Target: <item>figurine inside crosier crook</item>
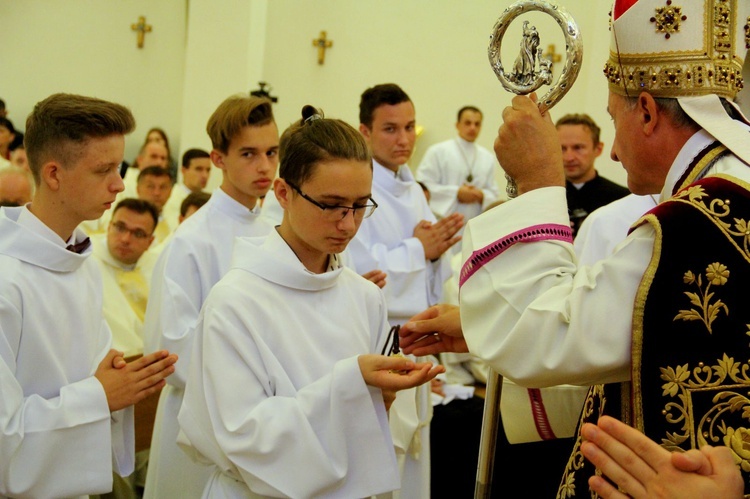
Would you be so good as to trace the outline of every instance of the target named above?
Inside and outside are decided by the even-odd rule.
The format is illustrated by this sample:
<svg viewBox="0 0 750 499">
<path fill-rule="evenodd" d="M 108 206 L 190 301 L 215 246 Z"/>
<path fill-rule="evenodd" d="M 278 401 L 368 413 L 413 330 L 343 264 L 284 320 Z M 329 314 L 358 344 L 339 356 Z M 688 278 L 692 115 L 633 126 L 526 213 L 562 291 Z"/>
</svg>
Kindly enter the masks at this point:
<svg viewBox="0 0 750 499">
<path fill-rule="evenodd" d="M 565 63 L 557 81 L 537 103 L 542 114 L 552 108 L 570 89 L 578 75 L 583 57 L 583 46 L 580 32 L 573 18 L 562 7 L 540 0 L 521 0 L 506 8 L 497 21 L 490 36 L 490 42 L 488 50 L 489 61 L 498 79 L 506 90 L 521 95 L 528 95 L 545 84 L 549 86 L 552 82 L 551 61 L 542 56 L 539 33 L 534 26 L 530 26 L 528 21 L 524 21 L 520 53 L 513 65 L 513 72 L 506 73 L 501 60 L 501 51 L 502 39 L 512 21 L 521 14 L 532 11 L 540 11 L 551 15 L 561 28 L 565 39 L 566 51 Z M 507 185 L 506 190 L 509 199 L 517 196 L 516 182 L 506 174 Z"/>
<path fill-rule="evenodd" d="M 541 0 L 520 0 L 506 9 L 496 23 L 490 38 L 488 53 L 490 62 L 498 78 L 506 90 L 521 95 L 526 95 L 535 91 L 545 84 L 550 85 L 552 81 L 551 60 L 543 58 L 539 33 L 535 27 L 524 21 L 520 52 L 513 65 L 513 72 L 506 74 L 500 58 L 502 39 L 510 23 L 521 14 L 531 11 L 542 11 L 552 16 L 562 28 L 566 45 L 566 55 L 565 64 L 556 83 L 551 88 L 537 103 L 542 114 L 552 108 L 570 88 L 578 75 L 582 60 L 582 39 L 577 26 L 572 18 L 564 9 Z M 494 369 L 490 369 L 487 380 L 474 499 L 486 499 L 493 497 L 491 493 L 496 445 L 499 426 L 499 410 L 502 387 L 502 378 Z M 508 184 L 506 190 L 509 198 L 514 198 L 518 194 L 516 182 L 506 174 Z"/>
</svg>

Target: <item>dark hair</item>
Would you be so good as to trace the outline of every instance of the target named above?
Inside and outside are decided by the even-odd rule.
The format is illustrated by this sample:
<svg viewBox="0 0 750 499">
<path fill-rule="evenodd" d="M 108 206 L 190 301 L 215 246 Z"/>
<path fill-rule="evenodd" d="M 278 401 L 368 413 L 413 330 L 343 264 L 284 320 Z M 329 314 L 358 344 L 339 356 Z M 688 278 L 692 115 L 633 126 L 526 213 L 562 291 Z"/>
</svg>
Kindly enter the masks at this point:
<svg viewBox="0 0 750 499">
<path fill-rule="evenodd" d="M 12 122 L 8 119 L 4 117 L 0 117 L 0 126 L 5 128 L 9 130 L 11 134 L 15 134 L 17 132 L 16 131 Z"/>
<path fill-rule="evenodd" d="M 180 216 L 185 217 L 189 208 L 192 206 L 199 208 L 206 204 L 209 200 L 211 196 L 210 193 L 201 191 L 188 194 L 183 200 L 180 206 Z"/>
<path fill-rule="evenodd" d="M 16 131 L 13 139 L 9 145 L 8 150 L 12 152 L 19 148 L 24 149 L 24 135 L 22 132 Z"/>
<path fill-rule="evenodd" d="M 148 176 L 157 177 L 169 177 L 171 182 L 171 177 L 167 169 L 163 168 L 159 166 L 149 166 L 140 170 L 137 180 L 137 184 L 140 184 L 143 179 Z"/>
<path fill-rule="evenodd" d="M 471 111 L 480 114 L 480 118 L 484 119 L 483 118 L 483 113 L 477 107 L 468 105 L 470 106 L 465 106 L 461 108 L 458 112 L 457 117 L 457 122 L 460 122 L 462 114 L 466 111 Z"/>
<path fill-rule="evenodd" d="M 153 127 L 148 131 L 144 140 L 144 145 L 149 143 L 148 137 L 153 132 L 157 132 L 161 136 L 164 141 L 164 144 L 168 152 L 171 152 L 169 141 L 168 137 L 165 131 L 161 128 L 157 127 Z"/>
<path fill-rule="evenodd" d="M 590 116 L 586 114 L 567 114 L 560 118 L 555 125 L 558 128 L 563 125 L 581 125 L 588 128 L 592 136 L 593 143 L 595 146 L 600 143 L 600 128 Z"/>
<path fill-rule="evenodd" d="M 158 224 L 159 214 L 157 208 L 151 203 L 145 200 L 134 198 L 125 198 L 117 203 L 112 212 L 112 216 L 114 219 L 114 215 L 119 209 L 124 208 L 140 214 L 150 214 L 154 222 L 154 229 L 152 229 L 152 234 Z"/>
<path fill-rule="evenodd" d="M 359 108 L 359 117 L 360 123 L 365 125 L 369 129 L 372 125 L 374 111 L 379 107 L 383 105 L 394 105 L 411 101 L 408 95 L 397 85 L 392 83 L 380 84 L 367 89 L 362 93 Z"/>
<path fill-rule="evenodd" d="M 265 98 L 242 95 L 230 97 L 223 101 L 210 117 L 207 126 L 207 132 L 212 143 L 213 148 L 226 154 L 232 139 L 244 128 L 248 126 L 262 126 L 273 122 L 274 120 L 271 102 Z"/>
<path fill-rule="evenodd" d="M 182 159 L 182 167 L 186 168 L 190 166 L 190 162 L 194 159 L 199 158 L 210 158 L 210 154 L 205 150 L 193 148 L 188 150 L 183 154 Z"/>
<path fill-rule="evenodd" d="M 285 130 L 280 139 L 279 159 L 280 163 L 279 176 L 286 181 L 300 187 L 312 174 L 314 168 L 318 163 L 334 159 L 342 159 L 368 162 L 371 168 L 371 157 L 366 143 L 362 135 L 350 125 L 341 120 L 323 118 L 323 112 L 309 105 L 302 107 L 302 119 L 292 125 Z"/>
<path fill-rule="evenodd" d="M 25 143 L 30 169 L 37 183 L 40 183 L 40 170 L 42 165 L 51 159 L 59 161 L 64 168 L 69 168 L 85 144 L 92 138 L 103 138 L 115 135 L 126 135 L 135 128 L 135 121 L 131 112 L 122 105 L 94 98 L 70 94 L 57 93 L 37 103 L 26 121 Z"/>
</svg>

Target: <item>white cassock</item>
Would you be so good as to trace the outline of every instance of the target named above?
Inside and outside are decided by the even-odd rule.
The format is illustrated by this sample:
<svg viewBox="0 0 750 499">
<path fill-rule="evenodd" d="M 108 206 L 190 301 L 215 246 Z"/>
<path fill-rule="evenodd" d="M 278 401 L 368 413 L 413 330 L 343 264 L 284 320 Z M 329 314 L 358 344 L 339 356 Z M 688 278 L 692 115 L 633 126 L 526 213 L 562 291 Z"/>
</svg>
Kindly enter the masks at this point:
<svg viewBox="0 0 750 499">
<path fill-rule="evenodd" d="M 153 265 L 153 259 L 147 250 L 134 265 L 126 265 L 114 258 L 109 251 L 105 235 L 96 235 L 91 237 L 94 261 L 99 265 L 103 284 L 103 307 L 104 317 L 112 333 L 112 348 L 124 352 L 126 358 L 143 353 L 143 323 Z"/>
<path fill-rule="evenodd" d="M 590 267 L 578 265 L 571 242 L 551 238 L 537 239 L 527 244 L 506 244 L 509 235 L 519 232 L 521 241 L 532 227 L 539 233 L 555 231 L 555 227 L 570 227 L 564 187 L 549 187 L 531 191 L 470 221 L 464 237 L 464 260 L 476 252 L 478 265 L 464 265 L 461 278 L 461 317 L 464 334 L 470 350 L 478 354 L 503 376 L 523 386 L 542 387 L 564 384 L 586 385 L 626 381 L 630 377 L 632 315 L 635 295 L 652 255 L 654 230 L 651 224 L 641 225 L 616 248 L 615 253 Z M 714 140 L 706 131 L 699 131 L 687 142 L 676 158 L 668 174 L 660 199 L 668 199 L 680 176 L 694 158 Z M 723 173 L 750 182 L 750 168 L 731 154 L 718 160 L 707 174 Z M 490 257 L 482 257 L 482 249 L 497 247 Z"/>
<path fill-rule="evenodd" d="M 424 183 L 430 191 L 430 207 L 437 216 L 442 218 L 453 213 L 462 213 L 467 221 L 479 214 L 488 206 L 498 200 L 500 195 L 495 176 L 497 161 L 494 155 L 484 147 L 458 137 L 429 146 L 416 172 L 416 179 Z M 465 184 L 474 186 L 482 191 L 484 196 L 482 203 L 458 203 L 457 195 L 459 188 Z"/>
<path fill-rule="evenodd" d="M 203 495 L 214 498 L 279 497 L 308 498 L 359 498 L 399 488 L 398 468 L 388 426 L 388 420 L 380 389 L 365 385 L 357 360 L 360 354 L 379 353 L 388 331 L 386 300 L 378 288 L 331 258 L 329 271 L 315 275 L 305 268 L 275 229 L 267 238 L 242 238 L 237 241 L 232 268 L 211 291 L 199 321 L 183 406 L 179 415 L 181 445 L 218 466 Z"/>
<path fill-rule="evenodd" d="M 182 182 L 173 187 L 169 198 L 162 209 L 161 217 L 165 220 L 174 231 L 179 224 L 180 209 L 183 201 L 192 191 L 186 187 Z"/>
<path fill-rule="evenodd" d="M 422 220 L 436 222 L 421 188 L 416 182 L 407 165 L 402 165 L 396 174 L 373 160 L 373 177 L 372 196 L 379 206 L 372 216 L 363 221 L 357 234 L 347 248 L 359 275 L 374 269 L 383 270 L 387 275 L 384 291 L 388 305 L 388 320 L 391 325 L 403 324 L 416 314 L 439 302 L 442 295 L 442 283 L 451 275 L 449 257 L 446 253 L 436 262 L 427 261 L 420 241 L 413 236 L 414 227 Z M 429 497 L 430 476 L 429 425 L 432 415 L 429 383 L 416 388 L 399 392 L 389 412 L 390 427 L 402 474 L 401 498 Z"/>
<path fill-rule="evenodd" d="M 0 209 L 0 371 L 0 496 L 23 497 L 65 497 L 104 493 L 112 489 L 112 471 L 127 477 L 133 471 L 134 443 L 132 408 L 110 414 L 105 391 L 93 374 L 110 349 L 111 335 L 101 313 L 101 279 L 96 263 L 90 258 L 91 248 L 79 255 L 65 249 L 66 243 L 25 207 Z M 86 237 L 81 231 L 75 231 L 75 241 L 81 241 Z"/>
<path fill-rule="evenodd" d="M 217 188 L 204 206 L 179 226 L 168 246 L 161 253 L 153 273 L 144 327 L 144 339 L 147 353 L 164 348 L 180 356 L 175 371 L 169 378 L 160 396 L 153 436 L 144 498 L 194 497 L 201 492 L 213 469 L 191 461 L 177 445 L 176 440 L 178 431 L 177 416 L 182 400 L 191 355 L 194 333 L 201 307 L 210 290 L 229 268 L 235 238 L 241 236 L 266 236 L 272 229 L 272 225 L 260 217 L 258 207 L 251 211 L 227 195 L 221 188 Z"/>
<path fill-rule="evenodd" d="M 634 194 L 630 194 L 597 209 L 588 215 L 578 230 L 574 243 L 575 252 L 578 256 L 579 265 L 591 265 L 613 253 L 616 246 L 626 238 L 630 226 L 649 210 L 657 205 L 657 197 L 653 195 L 642 196 Z"/>
</svg>

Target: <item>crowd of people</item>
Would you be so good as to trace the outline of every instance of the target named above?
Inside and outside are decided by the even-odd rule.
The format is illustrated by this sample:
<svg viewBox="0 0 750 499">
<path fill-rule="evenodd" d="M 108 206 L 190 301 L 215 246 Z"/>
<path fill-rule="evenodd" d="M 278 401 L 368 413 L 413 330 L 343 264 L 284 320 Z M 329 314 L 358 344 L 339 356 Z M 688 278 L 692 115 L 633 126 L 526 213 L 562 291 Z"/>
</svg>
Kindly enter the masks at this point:
<svg viewBox="0 0 750 499">
<path fill-rule="evenodd" d="M 409 165 L 417 138 L 415 101 L 395 83 L 374 84 L 360 95 L 358 128 L 308 104 L 293 124 L 279 133 L 270 99 L 246 94 L 229 96 L 206 121 L 211 151 L 184 146 L 179 167 L 165 130 L 150 128 L 133 162 L 124 161 L 125 137 L 135 129 L 135 117 L 122 104 L 71 94 L 54 94 L 37 103 L 20 131 L 0 101 L 0 366 L 0 495 L 11 497 L 391 497 L 395 498 L 468 497 L 473 493 L 483 401 L 469 391 L 458 401 L 451 385 L 482 386 L 492 369 L 503 376 L 493 498 L 517 489 L 532 497 L 742 497 L 750 464 L 745 447 L 747 323 L 742 290 L 750 271 L 747 244 L 750 191 L 749 123 L 732 101 L 742 87 L 741 69 L 750 41 L 750 7 L 737 2 L 712 25 L 713 2 L 706 0 L 687 15 L 706 20 L 705 33 L 736 33 L 720 50 L 703 36 L 691 40 L 712 68 L 711 79 L 683 78 L 695 66 L 662 78 L 643 78 L 642 53 L 672 57 L 670 36 L 645 37 L 639 18 L 652 15 L 654 0 L 616 1 L 612 13 L 613 48 L 605 71 L 615 135 L 610 155 L 628 171 L 628 188 L 599 176 L 594 163 L 604 150 L 598 125 L 586 114 L 569 114 L 555 121 L 539 111 L 535 95 L 515 97 L 507 107 L 492 152 L 476 144 L 485 115 L 472 104 L 457 110 L 456 136 L 430 146 L 419 165 Z M 159 397 L 148 447 L 135 449 L 134 408 Z M 503 199 L 495 179 L 500 167 L 516 181 L 519 197 Z M 220 173 L 219 186 L 208 193 L 209 177 Z M 532 481 L 525 472 L 532 461 L 538 468 Z"/>
</svg>

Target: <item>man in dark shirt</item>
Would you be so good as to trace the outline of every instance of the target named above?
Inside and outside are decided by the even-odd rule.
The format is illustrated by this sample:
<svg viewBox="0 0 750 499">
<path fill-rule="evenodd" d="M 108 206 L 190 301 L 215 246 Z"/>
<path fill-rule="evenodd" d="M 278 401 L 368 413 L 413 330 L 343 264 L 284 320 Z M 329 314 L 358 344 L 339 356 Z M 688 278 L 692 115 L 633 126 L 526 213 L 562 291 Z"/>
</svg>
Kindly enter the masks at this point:
<svg viewBox="0 0 750 499">
<path fill-rule="evenodd" d="M 584 114 L 568 114 L 558 120 L 556 126 L 561 143 L 566 179 L 566 193 L 570 219 L 574 237 L 583 221 L 591 212 L 600 207 L 625 196 L 631 192 L 627 188 L 598 175 L 594 165 L 595 160 L 603 152 L 603 144 L 600 140 L 600 129 L 590 116 Z"/>
</svg>

